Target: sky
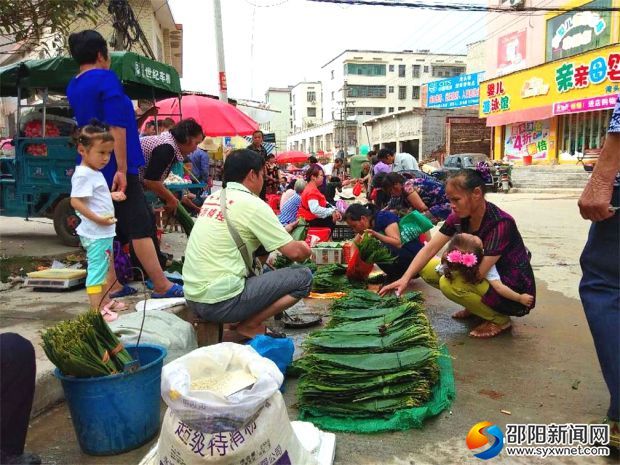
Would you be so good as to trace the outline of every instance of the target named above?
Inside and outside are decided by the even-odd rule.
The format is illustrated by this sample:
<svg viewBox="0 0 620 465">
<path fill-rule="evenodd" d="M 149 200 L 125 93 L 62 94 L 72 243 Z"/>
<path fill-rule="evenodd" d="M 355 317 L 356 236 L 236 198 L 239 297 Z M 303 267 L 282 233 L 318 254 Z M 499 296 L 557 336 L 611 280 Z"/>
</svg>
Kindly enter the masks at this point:
<svg viewBox="0 0 620 465">
<path fill-rule="evenodd" d="M 319 80 L 321 67 L 346 49 L 357 49 L 394 51 L 428 49 L 432 52 L 465 53 L 467 44 L 484 38 L 483 13 L 461 12 L 442 12 L 390 7 L 324 4 L 300 0 L 221 0 L 226 71 L 229 97 L 263 101 L 266 90 L 270 87 L 285 87 L 303 81 Z M 183 72 L 182 85 L 183 89 L 218 94 L 218 77 L 212 0 L 168 0 L 176 22 L 183 24 Z M 467 3 L 487 5 L 487 0 L 471 0 Z"/>
</svg>

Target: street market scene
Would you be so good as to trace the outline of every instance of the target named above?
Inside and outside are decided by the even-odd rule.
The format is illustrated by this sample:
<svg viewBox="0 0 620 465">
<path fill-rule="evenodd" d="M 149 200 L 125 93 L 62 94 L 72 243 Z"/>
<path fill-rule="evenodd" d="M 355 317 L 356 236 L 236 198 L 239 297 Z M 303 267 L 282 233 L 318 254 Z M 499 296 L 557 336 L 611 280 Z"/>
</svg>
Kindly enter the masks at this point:
<svg viewBox="0 0 620 465">
<path fill-rule="evenodd" d="M 5 0 L 0 11 L 0 464 L 100 465 L 471 464 L 612 464 L 620 461 L 620 0 L 470 0 L 460 2 L 341 0 Z"/>
</svg>

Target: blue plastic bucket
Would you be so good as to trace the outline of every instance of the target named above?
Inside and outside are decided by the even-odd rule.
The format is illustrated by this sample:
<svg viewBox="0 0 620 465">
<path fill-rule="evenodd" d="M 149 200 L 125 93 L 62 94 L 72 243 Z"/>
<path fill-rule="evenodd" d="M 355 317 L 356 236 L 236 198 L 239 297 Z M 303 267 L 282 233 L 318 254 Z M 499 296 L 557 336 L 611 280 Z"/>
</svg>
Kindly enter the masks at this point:
<svg viewBox="0 0 620 465">
<path fill-rule="evenodd" d="M 134 449 L 148 442 L 158 433 L 160 422 L 160 389 L 163 360 L 167 353 L 166 348 L 149 344 L 140 344 L 140 346 L 128 345 L 127 349 L 132 356 L 140 361 L 140 367 L 135 373 L 126 373 L 94 378 L 77 378 L 63 375 L 57 368 L 54 375 L 61 380 L 64 392 L 71 414 L 73 424 L 81 449 L 86 453 L 92 455 L 115 455 Z"/>
</svg>

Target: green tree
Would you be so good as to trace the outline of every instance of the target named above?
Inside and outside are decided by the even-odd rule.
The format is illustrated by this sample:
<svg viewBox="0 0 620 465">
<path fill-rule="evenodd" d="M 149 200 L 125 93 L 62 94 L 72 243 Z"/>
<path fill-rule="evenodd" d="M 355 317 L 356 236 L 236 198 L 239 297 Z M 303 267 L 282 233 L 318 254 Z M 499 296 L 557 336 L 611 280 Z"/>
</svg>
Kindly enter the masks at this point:
<svg viewBox="0 0 620 465">
<path fill-rule="evenodd" d="M 61 47 L 76 20 L 88 20 L 94 24 L 99 16 L 99 8 L 104 0 L 0 0 L 0 35 L 11 38 L 15 42 L 22 42 L 49 47 L 49 43 L 54 48 Z"/>
</svg>

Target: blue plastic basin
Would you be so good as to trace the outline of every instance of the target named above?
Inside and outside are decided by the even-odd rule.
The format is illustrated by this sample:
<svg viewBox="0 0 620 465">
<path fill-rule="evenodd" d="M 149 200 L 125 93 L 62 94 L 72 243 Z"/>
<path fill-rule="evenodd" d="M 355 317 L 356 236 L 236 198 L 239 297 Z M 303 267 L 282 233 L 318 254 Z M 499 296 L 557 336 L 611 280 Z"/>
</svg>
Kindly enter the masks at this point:
<svg viewBox="0 0 620 465">
<path fill-rule="evenodd" d="M 63 375 L 57 368 L 54 375 L 61 380 L 66 400 L 70 410 L 73 424 L 81 450 L 90 455 L 116 455 L 137 448 L 151 440 L 158 432 L 160 424 L 160 389 L 163 360 L 167 353 L 166 348 L 149 344 L 140 344 L 140 346 L 130 345 L 126 347 L 130 354 L 140 361 L 140 368 L 135 373 L 126 373 L 94 378 L 78 378 Z"/>
</svg>

